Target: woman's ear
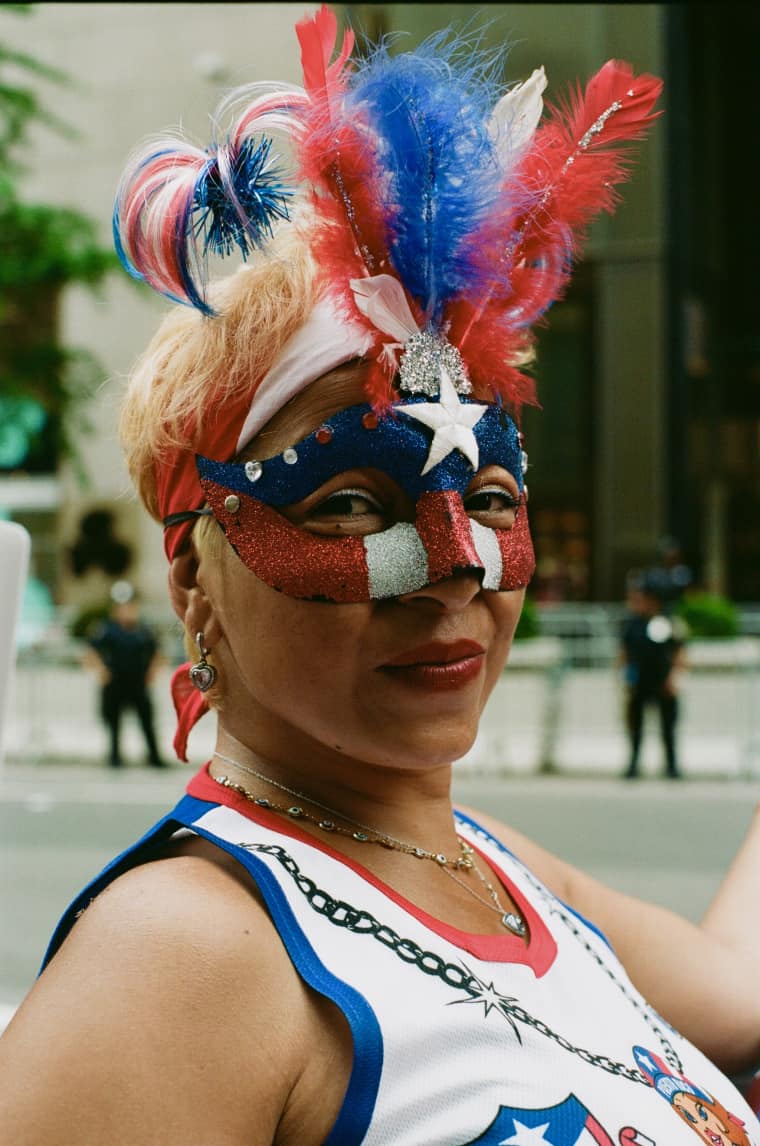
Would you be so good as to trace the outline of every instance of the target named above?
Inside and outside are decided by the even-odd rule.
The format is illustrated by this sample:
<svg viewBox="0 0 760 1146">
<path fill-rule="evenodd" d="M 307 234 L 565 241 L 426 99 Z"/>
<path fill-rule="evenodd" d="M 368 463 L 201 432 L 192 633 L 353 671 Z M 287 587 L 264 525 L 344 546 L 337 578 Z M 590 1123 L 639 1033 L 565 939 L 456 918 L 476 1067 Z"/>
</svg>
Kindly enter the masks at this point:
<svg viewBox="0 0 760 1146">
<path fill-rule="evenodd" d="M 205 590 L 198 580 L 199 561 L 192 541 L 181 553 L 174 557 L 169 568 L 168 579 L 169 593 L 173 609 L 187 631 L 194 635 L 202 631 L 207 645 L 212 646 L 217 642 L 222 633 L 221 627 L 216 611 Z"/>
<path fill-rule="evenodd" d="M 179 619 L 184 622 L 192 591 L 198 588 L 197 579 L 198 563 L 194 548 L 191 543 L 185 547 L 183 551 L 172 559 L 168 574 L 168 583 L 170 599 L 174 610 Z"/>
</svg>

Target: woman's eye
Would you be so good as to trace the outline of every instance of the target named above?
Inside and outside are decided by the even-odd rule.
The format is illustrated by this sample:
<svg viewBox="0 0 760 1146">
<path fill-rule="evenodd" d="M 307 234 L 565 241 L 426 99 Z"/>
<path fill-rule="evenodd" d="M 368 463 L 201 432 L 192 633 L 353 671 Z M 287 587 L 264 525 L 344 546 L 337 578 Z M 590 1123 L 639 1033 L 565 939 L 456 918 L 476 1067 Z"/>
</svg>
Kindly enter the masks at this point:
<svg viewBox="0 0 760 1146">
<path fill-rule="evenodd" d="M 341 490 L 331 495 L 310 510 L 309 517 L 321 520 L 337 518 L 346 518 L 353 519 L 364 516 L 382 514 L 383 510 L 379 502 L 365 490 Z"/>
<path fill-rule="evenodd" d="M 468 514 L 475 516 L 487 515 L 491 518 L 499 517 L 504 519 L 505 523 L 511 524 L 515 518 L 517 508 L 520 500 L 518 496 L 502 486 L 487 486 L 474 491 L 464 498 L 464 506 Z"/>
<path fill-rule="evenodd" d="M 306 510 L 296 520 L 297 524 L 310 531 L 330 536 L 363 535 L 382 531 L 388 524 L 388 512 L 379 499 L 364 488 L 341 489 L 324 497 Z"/>
</svg>

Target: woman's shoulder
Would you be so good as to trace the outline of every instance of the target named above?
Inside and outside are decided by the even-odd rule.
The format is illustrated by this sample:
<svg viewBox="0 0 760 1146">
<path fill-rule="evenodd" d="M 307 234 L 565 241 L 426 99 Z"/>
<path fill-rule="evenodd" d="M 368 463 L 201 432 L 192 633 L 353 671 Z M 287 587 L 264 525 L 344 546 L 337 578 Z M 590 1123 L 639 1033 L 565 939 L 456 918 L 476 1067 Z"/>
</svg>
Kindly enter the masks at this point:
<svg viewBox="0 0 760 1146">
<path fill-rule="evenodd" d="M 143 1001 L 151 1006 L 151 994 L 159 994 L 165 1015 L 171 1014 L 173 1022 L 196 1021 L 201 1010 L 224 1009 L 235 1025 L 255 1021 L 256 1006 L 243 1012 L 238 1004 L 241 993 L 254 1002 L 275 990 L 284 1001 L 300 997 L 300 985 L 253 883 L 239 865 L 207 841 L 192 839 L 168 846 L 164 855 L 131 868 L 112 881 L 84 910 L 42 978 L 56 967 L 76 980 L 80 964 L 97 968 L 99 975 L 130 982 L 133 995 L 136 976 L 143 984 Z M 177 1012 L 168 1009 L 173 1001 Z"/>
<path fill-rule="evenodd" d="M 274 938 L 274 930 L 253 884 L 239 865 L 214 845 L 196 837 L 187 837 L 163 844 L 161 850 L 113 879 L 82 911 L 62 950 L 78 935 L 82 943 L 91 942 L 97 945 L 128 942 L 150 947 L 152 955 L 160 961 L 167 952 L 168 942 L 172 960 L 201 960 L 206 957 L 227 961 L 246 960 L 249 946 L 255 942 L 262 957 Z"/>
<path fill-rule="evenodd" d="M 226 1141 L 260 1141 L 250 1130 L 253 1110 L 264 1141 L 273 1142 L 283 1118 L 299 1097 L 309 1073 L 308 1048 L 330 1036 L 316 1002 L 299 979 L 254 888 L 206 849 L 183 845 L 176 853 L 138 866 L 120 876 L 89 904 L 19 1010 L 4 1037 L 0 1112 L 6 1102 L 23 1128 L 25 1094 L 52 1126 L 76 1118 L 74 1094 L 88 1106 L 88 1119 L 102 1137 L 77 1136 L 82 1143 L 107 1140 L 114 1118 L 135 1143 L 164 1139 L 171 1124 L 179 1141 L 205 1125 L 208 1140 L 214 1139 L 214 1119 L 233 1129 Z M 196 1127 L 183 1138 L 184 1125 Z"/>
</svg>

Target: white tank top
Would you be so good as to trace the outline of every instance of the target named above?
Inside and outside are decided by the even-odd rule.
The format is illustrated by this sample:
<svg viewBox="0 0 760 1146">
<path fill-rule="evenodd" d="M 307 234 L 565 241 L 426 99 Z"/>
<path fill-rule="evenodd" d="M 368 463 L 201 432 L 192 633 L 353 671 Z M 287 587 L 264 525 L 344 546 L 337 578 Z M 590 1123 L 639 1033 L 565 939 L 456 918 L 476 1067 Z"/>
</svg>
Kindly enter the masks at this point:
<svg viewBox="0 0 760 1146">
<path fill-rule="evenodd" d="M 238 859 L 255 880 L 294 966 L 305 982 L 338 1005 L 350 1026 L 354 1050 L 353 1067 L 342 1109 L 327 1141 L 332 1146 L 572 1146 L 698 1146 L 760 1146 L 760 1124 L 732 1083 L 643 1000 L 602 934 L 559 900 L 512 854 L 470 818 L 457 812 L 457 829 L 499 876 L 529 925 L 529 943 L 515 936 L 480 936 L 463 933 L 423 913 L 358 864 L 215 783 L 204 770 L 188 786 L 189 795 L 137 845 L 115 861 L 78 898 L 60 924 L 46 959 L 58 948 L 81 907 L 122 871 L 138 862 L 147 846 L 183 826 L 210 840 Z"/>
</svg>

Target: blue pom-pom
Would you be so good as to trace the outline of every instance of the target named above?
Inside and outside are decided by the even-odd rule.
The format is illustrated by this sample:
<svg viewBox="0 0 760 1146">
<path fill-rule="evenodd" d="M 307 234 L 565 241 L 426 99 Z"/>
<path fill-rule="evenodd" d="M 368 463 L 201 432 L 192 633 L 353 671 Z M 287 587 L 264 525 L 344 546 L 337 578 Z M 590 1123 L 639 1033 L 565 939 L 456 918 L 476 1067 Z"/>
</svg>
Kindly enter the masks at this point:
<svg viewBox="0 0 760 1146">
<path fill-rule="evenodd" d="M 272 140 L 264 137 L 257 140 L 246 138 L 231 160 L 229 183 L 222 179 L 217 156 L 211 158 L 198 180 L 192 205 L 194 238 L 201 247 L 204 256 L 210 251 L 216 255 L 229 256 L 237 246 L 245 260 L 252 248 L 262 248 L 272 236 L 274 221 L 289 219 L 288 202 L 294 191 L 285 184 L 270 155 Z"/>
</svg>

